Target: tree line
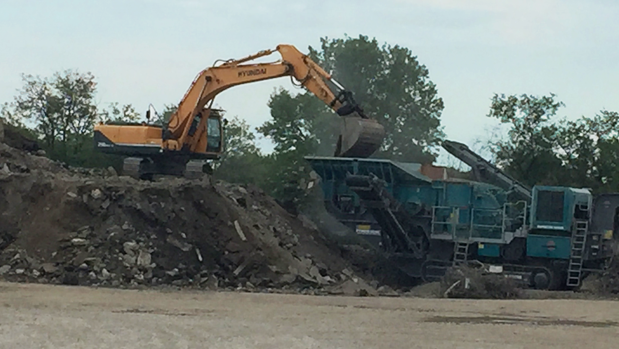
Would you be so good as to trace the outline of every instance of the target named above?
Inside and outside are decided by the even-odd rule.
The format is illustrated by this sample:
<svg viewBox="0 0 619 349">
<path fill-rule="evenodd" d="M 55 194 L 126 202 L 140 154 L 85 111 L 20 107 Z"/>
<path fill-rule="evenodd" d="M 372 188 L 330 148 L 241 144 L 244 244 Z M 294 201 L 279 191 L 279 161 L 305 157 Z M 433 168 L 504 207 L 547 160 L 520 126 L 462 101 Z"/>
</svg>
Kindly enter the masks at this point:
<svg viewBox="0 0 619 349">
<path fill-rule="evenodd" d="M 387 136 L 381 149 L 373 156 L 408 162 L 432 163 L 437 157 L 440 143 L 445 137 L 441 121 L 444 103 L 429 75 L 429 71 L 407 47 L 379 43 L 376 39 L 361 35 L 336 39 L 322 38 L 320 47 L 309 47 L 309 56 L 351 91 L 366 112 L 385 126 Z M 505 95 L 495 94 L 491 99 L 489 116 L 510 127 L 507 136 L 487 141 L 495 163 L 517 179 L 530 185 L 538 184 L 588 187 L 597 192 L 619 191 L 619 179 L 615 178 L 619 145 L 617 130 L 619 116 L 616 112 L 602 111 L 597 115 L 571 121 L 556 116 L 563 104 L 555 96 Z M 303 183 L 310 170 L 303 157 L 307 155 L 332 156 L 340 124 L 338 116 L 308 90 L 294 95 L 289 90 L 281 89 L 271 95 L 269 101 L 270 119 L 253 131 L 241 117 L 230 118 L 225 130 L 225 151 L 221 160 L 215 163 L 214 176 L 230 182 L 256 185 L 280 200 L 296 202 L 304 197 Z M 2 105 L 2 115 L 6 122 L 37 138 L 50 157 L 74 166 L 93 167 L 121 166 L 119 157 L 95 152 L 92 139 L 94 125 L 99 122 L 138 122 L 141 114 L 130 104 L 111 103 L 103 107 L 96 103 L 97 84 L 93 74 L 66 70 L 47 78 L 23 75 L 23 85 L 13 100 Z M 257 136 L 268 137 L 275 145 L 274 152 L 266 154 L 257 147 Z M 158 124 L 165 122 L 175 110 L 174 104 L 167 104 Z M 253 169 L 249 171 L 235 171 L 240 167 Z"/>
</svg>

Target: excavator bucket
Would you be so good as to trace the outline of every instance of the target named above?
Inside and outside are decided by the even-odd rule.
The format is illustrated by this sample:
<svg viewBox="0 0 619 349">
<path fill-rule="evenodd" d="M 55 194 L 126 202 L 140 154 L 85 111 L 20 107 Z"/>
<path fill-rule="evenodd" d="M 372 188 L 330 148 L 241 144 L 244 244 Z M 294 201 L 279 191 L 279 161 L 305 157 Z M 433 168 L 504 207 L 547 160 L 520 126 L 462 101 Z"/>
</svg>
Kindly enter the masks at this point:
<svg viewBox="0 0 619 349">
<path fill-rule="evenodd" d="M 368 158 L 379 149 L 385 136 L 385 128 L 375 120 L 353 116 L 347 116 L 342 118 L 342 127 L 336 148 L 335 157 L 345 157 Z"/>
</svg>

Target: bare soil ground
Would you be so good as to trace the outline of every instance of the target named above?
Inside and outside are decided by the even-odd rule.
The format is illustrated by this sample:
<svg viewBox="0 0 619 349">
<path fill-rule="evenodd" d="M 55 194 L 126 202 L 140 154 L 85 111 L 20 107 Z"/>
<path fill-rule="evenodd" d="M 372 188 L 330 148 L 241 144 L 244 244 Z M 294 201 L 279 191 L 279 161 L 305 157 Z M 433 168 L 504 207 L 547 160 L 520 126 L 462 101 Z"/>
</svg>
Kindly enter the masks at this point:
<svg viewBox="0 0 619 349">
<path fill-rule="evenodd" d="M 619 312 L 616 302 L 579 300 L 454 300 L 442 299 L 316 296 L 200 291 L 147 291 L 9 283 L 0 283 L 2 310 L 0 314 L 0 348 L 326 348 L 605 348 L 614 348 L 619 341 Z"/>
</svg>

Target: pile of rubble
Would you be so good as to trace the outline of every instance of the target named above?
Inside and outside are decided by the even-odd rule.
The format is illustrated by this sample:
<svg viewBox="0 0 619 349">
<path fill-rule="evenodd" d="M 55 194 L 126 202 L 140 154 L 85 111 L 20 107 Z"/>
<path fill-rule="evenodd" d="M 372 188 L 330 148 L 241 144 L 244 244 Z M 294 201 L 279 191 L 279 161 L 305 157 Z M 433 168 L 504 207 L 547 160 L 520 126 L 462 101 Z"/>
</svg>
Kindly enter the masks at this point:
<svg viewBox="0 0 619 349">
<path fill-rule="evenodd" d="M 21 151 L 0 143 L 0 276 L 9 280 L 48 283 L 132 287 L 165 285 L 254 290 L 276 290 L 315 293 L 377 294 L 378 283 L 341 256 L 341 250 L 328 239 L 307 219 L 291 216 L 272 199 L 256 188 L 237 186 L 221 182 L 211 183 L 207 177 L 201 180 L 169 179 L 152 182 L 139 181 L 116 174 L 113 169 L 97 173 L 70 170 L 48 158 Z"/>
<path fill-rule="evenodd" d="M 514 279 L 506 277 L 501 274 L 488 273 L 483 267 L 462 265 L 447 270 L 440 283 L 439 295 L 448 298 L 490 299 L 515 299 L 524 297 L 523 289 Z"/>
</svg>

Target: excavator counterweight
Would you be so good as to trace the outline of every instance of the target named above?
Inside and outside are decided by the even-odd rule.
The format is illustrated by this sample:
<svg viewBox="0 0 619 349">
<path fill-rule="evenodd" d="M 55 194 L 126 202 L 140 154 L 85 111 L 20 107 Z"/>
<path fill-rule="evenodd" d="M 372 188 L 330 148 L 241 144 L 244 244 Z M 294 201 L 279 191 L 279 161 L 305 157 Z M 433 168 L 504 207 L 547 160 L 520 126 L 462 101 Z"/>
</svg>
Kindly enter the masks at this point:
<svg viewBox="0 0 619 349">
<path fill-rule="evenodd" d="M 386 133 L 382 125 L 367 116 L 353 98 L 352 92 L 346 89 L 307 56 L 291 45 L 279 45 L 273 50 L 265 50 L 238 60 L 228 60 L 222 64 L 213 66 L 200 72 L 180 102 L 176 111 L 165 125 L 120 125 L 100 124 L 95 126 L 95 148 L 102 152 L 132 156 L 125 161 L 125 169 L 134 177 L 149 178 L 156 174 L 181 175 L 207 168 L 203 162 L 220 158 L 224 150 L 223 125 L 221 113 L 211 108 L 215 97 L 220 93 L 234 86 L 288 76 L 292 77 L 326 104 L 342 118 L 341 130 L 334 156 L 368 158 L 379 149 Z M 270 63 L 249 63 L 258 58 L 267 56 L 278 51 L 283 59 Z M 191 163 L 199 160 L 200 164 Z"/>
</svg>

